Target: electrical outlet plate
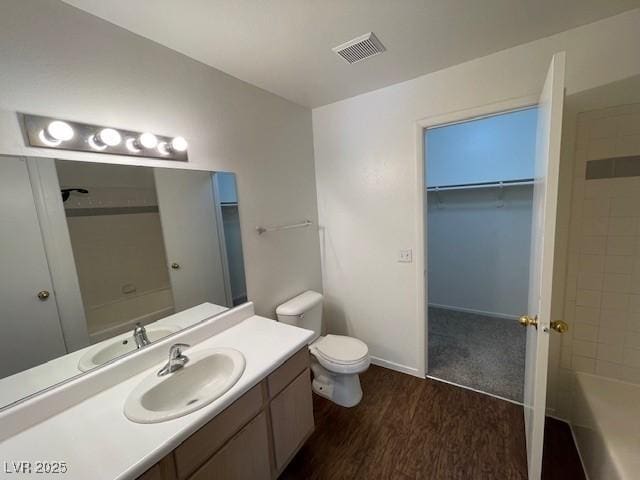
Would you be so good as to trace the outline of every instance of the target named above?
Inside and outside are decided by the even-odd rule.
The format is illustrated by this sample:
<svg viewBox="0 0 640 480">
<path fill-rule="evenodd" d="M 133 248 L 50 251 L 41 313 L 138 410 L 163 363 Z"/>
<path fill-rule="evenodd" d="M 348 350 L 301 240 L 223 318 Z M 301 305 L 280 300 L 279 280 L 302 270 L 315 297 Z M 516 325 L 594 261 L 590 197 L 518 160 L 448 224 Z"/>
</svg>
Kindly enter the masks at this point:
<svg viewBox="0 0 640 480">
<path fill-rule="evenodd" d="M 410 249 L 404 249 L 399 251 L 398 262 L 403 263 L 411 263 L 412 261 L 412 250 Z"/>
</svg>

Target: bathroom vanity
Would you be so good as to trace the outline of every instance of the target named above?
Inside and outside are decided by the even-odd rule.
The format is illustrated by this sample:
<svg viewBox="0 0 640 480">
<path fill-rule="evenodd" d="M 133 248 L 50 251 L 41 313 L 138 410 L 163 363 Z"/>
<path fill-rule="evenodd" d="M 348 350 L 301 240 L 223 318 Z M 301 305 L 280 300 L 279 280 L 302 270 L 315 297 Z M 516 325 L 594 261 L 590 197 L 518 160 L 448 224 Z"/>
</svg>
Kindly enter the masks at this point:
<svg viewBox="0 0 640 480">
<path fill-rule="evenodd" d="M 0 413 L 0 453 L 10 469 L 14 463 L 63 462 L 67 468 L 64 479 L 121 480 L 246 479 L 276 479 L 314 429 L 309 367 L 308 343 L 313 335 L 311 331 L 280 323 L 254 314 L 253 304 L 249 302 L 152 344 L 136 354 L 121 358 L 95 371 L 25 401 Z M 184 353 L 191 357 L 194 365 L 198 356 L 207 351 L 234 349 L 245 358 L 244 370 L 234 385 L 214 400 L 191 412 L 166 421 L 139 423 L 126 418 L 125 407 L 127 400 L 141 383 L 158 372 L 166 362 L 169 348 L 178 343 L 190 344 Z M 21 480 L 44 478 L 35 472 L 20 476 Z M 14 472 L 6 478 L 18 478 Z M 190 390 L 198 392 L 197 385 Z"/>
<path fill-rule="evenodd" d="M 278 476 L 312 432 L 314 428 L 310 380 L 308 348 L 305 346 L 290 358 L 279 368 L 233 403 L 140 477 L 139 480 L 202 480 L 211 478 L 226 479 L 269 480 Z"/>
</svg>

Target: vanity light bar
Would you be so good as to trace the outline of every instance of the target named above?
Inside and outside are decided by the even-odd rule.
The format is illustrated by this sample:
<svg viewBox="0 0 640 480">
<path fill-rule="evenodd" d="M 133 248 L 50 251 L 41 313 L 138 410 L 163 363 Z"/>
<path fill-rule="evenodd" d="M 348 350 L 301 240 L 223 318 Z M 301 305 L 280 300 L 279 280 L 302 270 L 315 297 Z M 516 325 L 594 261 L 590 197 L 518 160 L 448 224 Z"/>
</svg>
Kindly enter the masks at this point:
<svg viewBox="0 0 640 480">
<path fill-rule="evenodd" d="M 27 141 L 30 146 L 55 149 L 154 158 L 177 161 L 188 161 L 187 142 L 183 137 L 171 137 L 156 135 L 149 132 L 140 132 L 63 120 L 42 116 L 26 114 L 20 114 L 23 118 Z"/>
</svg>

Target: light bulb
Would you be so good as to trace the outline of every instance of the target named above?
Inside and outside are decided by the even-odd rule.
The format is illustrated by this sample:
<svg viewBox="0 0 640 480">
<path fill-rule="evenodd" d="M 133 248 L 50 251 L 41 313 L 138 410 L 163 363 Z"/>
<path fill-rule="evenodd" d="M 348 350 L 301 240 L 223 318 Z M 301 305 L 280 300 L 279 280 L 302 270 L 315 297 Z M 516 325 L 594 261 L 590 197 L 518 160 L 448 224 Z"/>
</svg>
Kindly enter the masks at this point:
<svg viewBox="0 0 640 480">
<path fill-rule="evenodd" d="M 72 139 L 74 135 L 74 131 L 72 127 L 67 123 L 59 120 L 54 121 L 50 122 L 45 131 L 45 135 L 49 141 L 54 142 L 58 142 L 67 141 Z"/>
<path fill-rule="evenodd" d="M 145 132 L 140 135 L 137 140 L 137 145 L 136 146 L 140 147 L 140 146 L 147 149 L 151 149 L 156 147 L 158 142 L 157 137 L 151 133 Z"/>
<path fill-rule="evenodd" d="M 185 138 L 181 136 L 180 136 L 173 138 L 171 142 L 171 148 L 175 151 L 179 152 L 183 152 L 187 150 L 188 146 L 188 144 Z"/>
<path fill-rule="evenodd" d="M 126 147 L 130 152 L 135 153 L 139 153 L 141 150 L 136 146 L 137 142 L 134 138 L 128 138 L 125 142 Z"/>
<path fill-rule="evenodd" d="M 56 147 L 60 145 L 61 141 L 53 139 L 44 131 L 46 130 L 40 130 L 38 136 L 40 140 L 43 143 L 48 146 L 52 147 Z"/>
<path fill-rule="evenodd" d="M 103 128 L 94 136 L 94 140 L 97 145 L 108 146 L 113 147 L 119 145 L 122 139 L 120 133 L 116 130 L 112 128 Z"/>
<path fill-rule="evenodd" d="M 164 141 L 158 144 L 157 149 L 161 155 L 167 155 L 171 152 L 169 150 L 169 146 L 166 141 L 165 143 Z"/>
<path fill-rule="evenodd" d="M 101 151 L 106 149 L 107 145 L 100 141 L 99 140 L 97 135 L 93 135 L 95 136 L 90 136 L 87 141 L 90 146 L 92 149 Z"/>
</svg>

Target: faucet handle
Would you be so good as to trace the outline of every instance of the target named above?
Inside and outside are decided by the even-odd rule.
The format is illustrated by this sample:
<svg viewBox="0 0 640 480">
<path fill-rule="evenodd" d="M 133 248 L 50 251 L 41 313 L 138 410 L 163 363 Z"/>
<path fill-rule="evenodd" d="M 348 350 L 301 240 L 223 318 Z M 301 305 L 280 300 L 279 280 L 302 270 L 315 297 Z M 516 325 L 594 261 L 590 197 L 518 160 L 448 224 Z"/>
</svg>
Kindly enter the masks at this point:
<svg viewBox="0 0 640 480">
<path fill-rule="evenodd" d="M 174 372 L 184 367 L 185 364 L 189 361 L 188 357 L 182 354 L 182 349 L 189 348 L 190 345 L 183 343 L 177 343 L 172 345 L 171 346 L 169 352 L 169 359 L 167 363 L 157 374 L 160 377 Z"/>
<path fill-rule="evenodd" d="M 176 343 L 176 344 L 171 345 L 169 354 L 171 358 L 176 358 L 181 356 L 182 354 L 182 350 L 190 347 L 190 345 L 189 344 L 181 343 Z"/>
<path fill-rule="evenodd" d="M 136 348 L 138 349 L 142 348 L 151 343 L 148 337 L 145 327 L 139 322 L 137 322 L 133 331 L 133 336 L 136 344 Z"/>
</svg>

